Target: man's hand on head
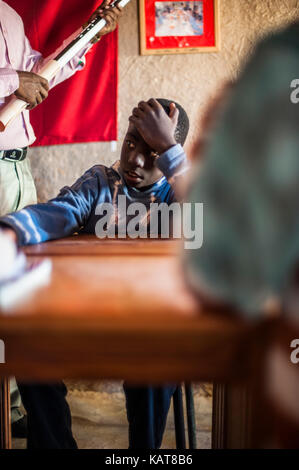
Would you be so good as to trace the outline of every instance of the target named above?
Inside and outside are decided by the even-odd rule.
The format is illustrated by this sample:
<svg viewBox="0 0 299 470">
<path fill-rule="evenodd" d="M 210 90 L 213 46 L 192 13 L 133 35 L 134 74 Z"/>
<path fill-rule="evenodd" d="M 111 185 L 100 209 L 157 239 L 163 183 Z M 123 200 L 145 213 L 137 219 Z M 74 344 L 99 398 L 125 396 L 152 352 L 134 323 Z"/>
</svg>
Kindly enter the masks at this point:
<svg viewBox="0 0 299 470">
<path fill-rule="evenodd" d="M 118 6 L 112 8 L 109 6 L 112 0 L 104 0 L 100 6 L 93 14 L 89 19 L 88 22 L 82 26 L 85 27 L 98 16 L 100 16 L 106 20 L 106 25 L 91 41 L 93 44 L 99 41 L 101 38 L 103 36 L 114 31 L 115 30 L 122 12 L 122 8 Z"/>
<path fill-rule="evenodd" d="M 158 101 L 152 98 L 147 102 L 141 101 L 136 108 L 133 109 L 132 114 L 129 118 L 129 121 L 134 124 L 137 130 L 148 145 L 159 154 L 161 154 L 177 144 L 175 137 L 175 131 L 178 121 L 179 112 L 174 103 L 171 103 L 170 108 L 170 112 L 169 116 Z"/>
<path fill-rule="evenodd" d="M 32 72 L 18 71 L 19 81 L 19 88 L 15 91 L 15 95 L 20 99 L 28 103 L 27 109 L 31 110 L 42 102 L 48 96 L 49 86 L 48 81 L 42 77 Z"/>
</svg>

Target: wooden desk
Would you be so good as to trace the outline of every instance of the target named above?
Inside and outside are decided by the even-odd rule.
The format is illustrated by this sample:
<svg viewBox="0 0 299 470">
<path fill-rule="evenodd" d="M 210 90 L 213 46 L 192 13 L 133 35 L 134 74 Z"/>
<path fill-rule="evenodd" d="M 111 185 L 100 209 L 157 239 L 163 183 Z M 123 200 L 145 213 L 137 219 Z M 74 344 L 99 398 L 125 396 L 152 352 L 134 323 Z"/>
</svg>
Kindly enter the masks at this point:
<svg viewBox="0 0 299 470">
<path fill-rule="evenodd" d="M 197 303 L 184 284 L 181 268 L 176 255 L 178 248 L 177 242 L 158 240 L 138 241 L 100 240 L 87 236 L 67 239 L 26 248 L 25 252 L 33 259 L 43 256 L 49 256 L 53 264 L 52 280 L 48 286 L 39 289 L 11 312 L 2 312 L 0 319 L 1 338 L 5 341 L 7 362 L 1 368 L 2 374 L 14 374 L 19 378 L 46 380 L 64 377 L 89 378 L 95 377 L 120 378 L 137 381 L 206 380 L 211 379 L 224 380 L 228 375 L 238 377 L 247 373 L 248 343 L 254 326 L 201 312 Z"/>
<path fill-rule="evenodd" d="M 81 236 L 29 247 L 23 250 L 33 259 L 49 255 L 53 264 L 53 275 L 49 285 L 39 289 L 12 311 L 0 313 L 0 332 L 6 348 L 6 364 L 0 366 L 1 376 L 15 375 L 19 379 L 46 381 L 67 378 L 86 378 L 125 379 L 140 383 L 153 383 L 204 380 L 223 382 L 230 380 L 240 380 L 251 375 L 253 366 L 250 352 L 256 343 L 258 331 L 255 325 L 215 315 L 211 312 L 203 312 L 184 283 L 180 265 L 177 258 L 178 246 L 176 241 L 148 240 L 133 242 L 129 240 L 99 240 L 90 236 Z"/>
</svg>

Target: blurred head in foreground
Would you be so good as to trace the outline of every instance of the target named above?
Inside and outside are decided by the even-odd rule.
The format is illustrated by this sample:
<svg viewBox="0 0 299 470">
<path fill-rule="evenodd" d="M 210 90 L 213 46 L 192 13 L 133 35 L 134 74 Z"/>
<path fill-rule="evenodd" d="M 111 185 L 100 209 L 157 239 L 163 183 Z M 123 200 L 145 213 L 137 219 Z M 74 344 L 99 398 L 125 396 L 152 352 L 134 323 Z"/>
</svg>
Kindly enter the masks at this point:
<svg viewBox="0 0 299 470">
<path fill-rule="evenodd" d="M 189 199 L 193 202 L 202 202 L 204 206 L 203 246 L 195 253 L 191 250 L 186 253 L 187 280 L 207 303 L 219 308 L 226 306 L 254 317 L 267 310 L 274 311 L 280 305 L 299 257 L 299 134 L 298 130 L 299 116 L 299 103 L 295 104 L 294 80 L 298 75 L 299 28 L 297 24 L 264 40 L 258 47 L 255 54 L 245 69 L 220 119 L 214 129 L 214 134 L 204 153 L 204 165 L 194 170 Z M 299 99 L 299 83 L 296 95 Z"/>
</svg>

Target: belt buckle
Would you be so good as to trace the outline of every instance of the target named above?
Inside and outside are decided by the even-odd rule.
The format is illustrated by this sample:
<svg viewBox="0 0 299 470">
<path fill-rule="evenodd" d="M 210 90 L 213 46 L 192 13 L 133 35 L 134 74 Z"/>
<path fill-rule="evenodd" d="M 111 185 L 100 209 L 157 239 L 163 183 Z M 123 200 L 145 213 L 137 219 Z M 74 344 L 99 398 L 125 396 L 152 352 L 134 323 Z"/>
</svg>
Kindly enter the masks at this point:
<svg viewBox="0 0 299 470">
<path fill-rule="evenodd" d="M 17 148 L 15 149 L 11 152 L 11 153 L 9 157 L 10 158 L 16 161 L 19 161 L 22 157 L 23 153 L 23 149 Z"/>
<path fill-rule="evenodd" d="M 20 148 L 17 148 L 7 152 L 10 155 L 4 157 L 3 159 L 7 161 L 16 162 L 21 161 L 24 153 L 24 149 Z"/>
</svg>

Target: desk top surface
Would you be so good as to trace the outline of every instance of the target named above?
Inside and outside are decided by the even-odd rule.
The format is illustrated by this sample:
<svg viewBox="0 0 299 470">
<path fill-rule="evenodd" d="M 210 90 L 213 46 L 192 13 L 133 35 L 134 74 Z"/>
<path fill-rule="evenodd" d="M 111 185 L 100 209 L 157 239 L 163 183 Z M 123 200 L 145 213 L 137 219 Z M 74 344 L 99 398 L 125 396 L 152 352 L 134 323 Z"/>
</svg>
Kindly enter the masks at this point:
<svg viewBox="0 0 299 470">
<path fill-rule="evenodd" d="M 199 311 L 197 302 L 184 284 L 182 271 L 179 260 L 179 246 L 177 241 L 155 240 L 100 240 L 92 236 L 78 236 L 37 245 L 25 247 L 24 251 L 31 261 L 50 258 L 52 263 L 52 273 L 50 282 L 47 286 L 37 289 L 26 299 L 22 299 L 22 303 L 15 306 L 8 316 L 36 316 L 40 318 L 46 315 L 64 317 L 70 316 L 75 317 L 118 317 L 134 318 L 135 322 L 141 317 L 151 316 L 153 319 L 171 315 L 172 317 L 195 318 Z"/>
<path fill-rule="evenodd" d="M 75 256 L 84 255 L 100 256 L 113 255 L 127 255 L 141 256 L 154 255 L 167 256 L 177 254 L 181 248 L 181 244 L 180 240 L 159 239 L 131 239 L 127 238 L 123 239 L 100 239 L 92 235 L 78 235 L 48 242 L 24 247 L 23 250 L 28 256 L 40 256 L 77 255 Z"/>
<path fill-rule="evenodd" d="M 25 248 L 26 253 L 31 260 L 49 257 L 54 265 L 49 285 L 37 289 L 12 310 L 0 313 L 0 332 L 7 346 L 7 354 L 10 359 L 6 368 L 7 373 L 42 378 L 98 376 L 115 378 L 136 376 L 142 379 L 148 372 L 144 364 L 151 364 L 153 356 L 159 360 L 151 375 L 153 380 L 194 377 L 198 375 L 205 378 L 219 374 L 225 377 L 228 367 L 240 371 L 239 361 L 246 350 L 247 334 L 253 327 L 238 320 L 202 312 L 199 303 L 185 285 L 176 241 L 152 240 L 137 241 L 125 240 L 98 240 L 94 237 L 80 236 Z M 87 350 L 89 361 L 81 360 L 86 357 Z M 47 363 L 48 367 L 42 368 Z"/>
</svg>

